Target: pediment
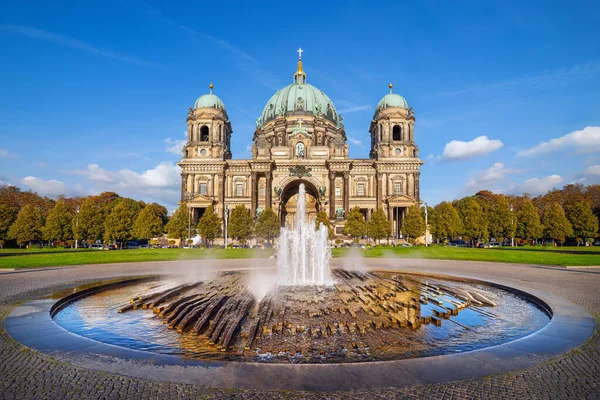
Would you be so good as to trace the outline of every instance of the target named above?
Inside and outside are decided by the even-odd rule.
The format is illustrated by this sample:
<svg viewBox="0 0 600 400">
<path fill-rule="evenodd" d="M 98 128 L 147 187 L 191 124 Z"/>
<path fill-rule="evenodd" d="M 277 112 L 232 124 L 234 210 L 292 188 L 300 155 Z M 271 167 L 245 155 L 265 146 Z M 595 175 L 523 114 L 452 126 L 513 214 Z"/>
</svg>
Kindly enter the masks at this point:
<svg viewBox="0 0 600 400">
<path fill-rule="evenodd" d="M 214 201 L 211 197 L 205 196 L 207 195 L 196 194 L 189 202 L 190 205 L 206 205 L 206 206 L 210 205 L 214 203 Z"/>
<path fill-rule="evenodd" d="M 398 194 L 396 195 L 392 195 L 388 197 L 386 201 L 390 204 L 414 204 L 416 200 L 412 197 L 404 194 Z"/>
</svg>

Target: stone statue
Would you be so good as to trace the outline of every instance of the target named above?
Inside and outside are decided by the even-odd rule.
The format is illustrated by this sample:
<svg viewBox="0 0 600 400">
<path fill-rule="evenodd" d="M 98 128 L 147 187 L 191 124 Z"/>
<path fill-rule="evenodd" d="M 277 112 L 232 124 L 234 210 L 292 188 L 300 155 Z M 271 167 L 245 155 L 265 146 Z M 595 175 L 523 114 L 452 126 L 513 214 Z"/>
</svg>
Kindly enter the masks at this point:
<svg viewBox="0 0 600 400">
<path fill-rule="evenodd" d="M 335 211 L 335 215 L 337 219 L 343 219 L 344 217 L 345 211 L 343 207 L 337 207 Z"/>
<path fill-rule="evenodd" d="M 188 118 L 189 118 L 193 117 L 193 109 L 190 107 L 189 106 L 188 113 Z"/>
<path fill-rule="evenodd" d="M 326 186 L 320 186 L 319 189 L 319 193 L 321 197 L 325 197 L 326 193 Z"/>
<path fill-rule="evenodd" d="M 278 186 L 276 186 L 275 188 L 274 186 L 274 191 L 276 195 L 277 196 L 279 197 L 280 196 L 282 192 L 282 188 Z"/>
<path fill-rule="evenodd" d="M 296 156 L 299 157 L 303 157 L 305 156 L 305 152 L 304 145 L 303 143 L 297 143 L 296 148 Z"/>
<path fill-rule="evenodd" d="M 412 105 L 408 110 L 409 117 L 410 116 L 414 116 L 414 111 Z"/>
<path fill-rule="evenodd" d="M 256 210 L 256 217 L 258 217 L 261 213 L 263 210 L 263 208 L 262 207 L 258 207 Z"/>
</svg>

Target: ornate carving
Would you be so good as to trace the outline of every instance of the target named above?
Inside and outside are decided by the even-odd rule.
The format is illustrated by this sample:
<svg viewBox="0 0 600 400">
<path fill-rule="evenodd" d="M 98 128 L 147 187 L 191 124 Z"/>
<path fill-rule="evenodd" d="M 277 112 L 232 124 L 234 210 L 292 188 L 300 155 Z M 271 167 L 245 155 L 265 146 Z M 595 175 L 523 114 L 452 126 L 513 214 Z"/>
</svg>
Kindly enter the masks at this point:
<svg viewBox="0 0 600 400">
<path fill-rule="evenodd" d="M 289 168 L 290 174 L 289 176 L 295 176 L 299 178 L 301 178 L 305 176 L 307 177 L 311 177 L 312 176 L 310 172 L 313 170 L 302 165 L 297 165 L 297 166 Z"/>
<path fill-rule="evenodd" d="M 330 180 L 331 180 L 335 179 L 336 173 L 335 171 L 329 171 L 329 176 Z"/>
</svg>

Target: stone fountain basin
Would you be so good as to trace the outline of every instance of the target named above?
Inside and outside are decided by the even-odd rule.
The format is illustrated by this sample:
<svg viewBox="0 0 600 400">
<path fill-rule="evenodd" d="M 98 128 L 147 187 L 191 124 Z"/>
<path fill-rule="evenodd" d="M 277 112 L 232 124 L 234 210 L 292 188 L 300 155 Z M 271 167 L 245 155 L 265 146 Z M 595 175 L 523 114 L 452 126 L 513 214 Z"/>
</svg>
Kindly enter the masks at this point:
<svg viewBox="0 0 600 400">
<path fill-rule="evenodd" d="M 76 335 L 62 328 L 52 320 L 51 311 L 56 309 L 56 299 L 48 298 L 33 300 L 14 309 L 6 320 L 6 329 L 11 336 L 22 344 L 38 352 L 47 354 L 61 361 L 88 368 L 142 378 L 214 386 L 259 389 L 308 390 L 344 390 L 385 387 L 400 387 L 474 378 L 525 368 L 552 358 L 580 346 L 594 333 L 596 321 L 584 308 L 555 295 L 516 284 L 496 280 L 483 282 L 506 290 L 517 291 L 522 295 L 529 296 L 546 305 L 552 313 L 551 321 L 542 329 L 521 339 L 499 345 L 462 353 L 413 359 L 359 363 L 337 364 L 266 364 L 260 363 L 187 360 L 180 357 L 124 348 L 102 343 Z"/>
</svg>

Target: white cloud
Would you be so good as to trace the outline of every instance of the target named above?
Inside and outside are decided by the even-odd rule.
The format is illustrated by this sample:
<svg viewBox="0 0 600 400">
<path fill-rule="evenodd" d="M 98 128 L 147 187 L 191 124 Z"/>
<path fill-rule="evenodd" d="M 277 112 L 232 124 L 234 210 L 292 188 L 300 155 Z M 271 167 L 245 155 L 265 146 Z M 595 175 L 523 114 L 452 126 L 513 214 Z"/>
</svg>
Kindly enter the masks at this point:
<svg viewBox="0 0 600 400">
<path fill-rule="evenodd" d="M 434 154 L 429 154 L 427 157 L 428 160 L 431 160 L 435 158 Z"/>
<path fill-rule="evenodd" d="M 486 137 L 488 136 L 480 136 L 471 141 L 466 142 L 454 140 L 446 144 L 443 153 L 443 158 L 450 160 L 468 159 L 480 156 L 485 155 L 502 147 L 503 143 L 498 140 L 491 140 Z"/>
<path fill-rule="evenodd" d="M 77 187 L 70 186 L 60 181 L 52 179 L 46 180 L 32 176 L 26 176 L 20 181 L 21 185 L 25 186 L 35 192 L 42 196 L 53 197 L 60 195 L 72 196 L 82 194 Z"/>
<path fill-rule="evenodd" d="M 542 178 L 532 178 L 527 180 L 516 189 L 514 193 L 527 193 L 535 195 L 544 193 L 552 189 L 557 187 L 564 180 L 560 175 L 555 174 Z"/>
<path fill-rule="evenodd" d="M 472 194 L 482 190 L 489 190 L 497 192 L 503 192 L 506 187 L 506 183 L 510 185 L 510 181 L 506 180 L 508 175 L 520 173 L 522 170 L 514 168 L 505 168 L 504 164 L 500 162 L 496 162 L 488 169 L 481 172 L 467 182 L 463 189 L 464 194 Z"/>
<path fill-rule="evenodd" d="M 532 156 L 549 153 L 560 150 L 569 150 L 573 149 L 578 153 L 583 154 L 588 153 L 600 152 L 600 127 L 594 126 L 589 126 L 581 130 L 575 131 L 558 138 L 554 138 L 547 142 L 543 142 L 538 145 L 528 149 L 520 151 L 516 156 Z"/>
<path fill-rule="evenodd" d="M 184 132 L 184 135 L 185 139 L 179 140 L 174 140 L 169 137 L 164 140 L 167 147 L 164 149 L 168 152 L 181 156 L 182 154 L 183 148 L 187 142 L 187 132 Z"/>
<path fill-rule="evenodd" d="M 589 167 L 584 171 L 584 175 L 587 175 L 596 176 L 600 177 L 600 164 L 596 165 L 594 165 Z"/>
<path fill-rule="evenodd" d="M 348 137 L 348 142 L 349 140 L 352 144 L 358 146 L 356 147 L 364 148 L 364 146 L 361 140 L 356 139 L 351 137 Z"/>
<path fill-rule="evenodd" d="M 47 41 L 80 50 L 92 54 L 117 60 L 123 62 L 149 68 L 159 69 L 163 68 L 160 65 L 143 60 L 136 57 L 125 55 L 99 49 L 85 42 L 50 32 L 27 26 L 18 25 L 0 24 L 0 29 L 4 29 L 16 33 L 26 36 Z"/>
<path fill-rule="evenodd" d="M 363 105 L 353 105 L 349 107 L 342 109 L 340 109 L 338 113 L 341 114 L 347 114 L 361 111 L 370 110 L 374 110 L 374 109 L 371 105 L 367 104 Z"/>
<path fill-rule="evenodd" d="M 8 150 L 0 148 L 0 157 L 10 158 L 13 159 L 17 159 L 18 157 L 17 155 L 9 152 Z"/>
</svg>

